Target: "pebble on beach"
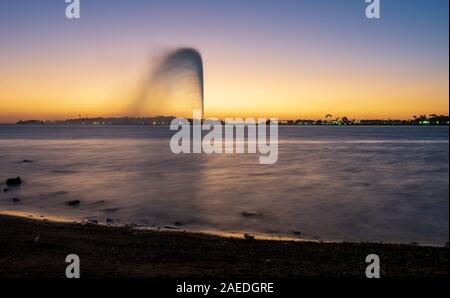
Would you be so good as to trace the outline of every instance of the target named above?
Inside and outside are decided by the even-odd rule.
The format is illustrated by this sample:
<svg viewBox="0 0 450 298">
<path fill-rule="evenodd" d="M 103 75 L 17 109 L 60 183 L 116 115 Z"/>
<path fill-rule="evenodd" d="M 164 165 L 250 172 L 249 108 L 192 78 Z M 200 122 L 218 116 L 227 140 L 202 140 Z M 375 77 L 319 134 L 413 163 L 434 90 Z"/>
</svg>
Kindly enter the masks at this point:
<svg viewBox="0 0 450 298">
<path fill-rule="evenodd" d="M 107 224 L 114 224 L 120 221 L 119 219 L 107 218 L 105 220 Z"/>
<path fill-rule="evenodd" d="M 244 234 L 244 238 L 247 240 L 253 240 L 256 238 L 252 235 L 248 234 Z"/>
</svg>

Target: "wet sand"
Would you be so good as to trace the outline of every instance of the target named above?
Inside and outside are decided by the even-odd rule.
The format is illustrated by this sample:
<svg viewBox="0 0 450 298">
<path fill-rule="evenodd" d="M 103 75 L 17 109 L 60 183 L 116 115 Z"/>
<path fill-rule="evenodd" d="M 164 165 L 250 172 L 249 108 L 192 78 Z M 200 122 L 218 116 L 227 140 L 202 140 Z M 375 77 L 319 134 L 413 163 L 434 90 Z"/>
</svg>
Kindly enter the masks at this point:
<svg viewBox="0 0 450 298">
<path fill-rule="evenodd" d="M 134 278 L 265 278 L 365 278 L 365 259 L 368 254 L 379 254 L 381 261 L 381 276 L 387 278 L 448 278 L 449 249 L 442 247 L 426 247 L 411 245 L 364 243 L 331 243 L 288 241 L 250 240 L 184 232 L 166 231 L 140 231 L 129 228 L 49 222 L 5 215 L 0 215 L 0 278 L 65 278 L 65 259 L 68 254 L 78 254 L 81 261 L 81 275 L 85 278 L 119 277 Z"/>
</svg>

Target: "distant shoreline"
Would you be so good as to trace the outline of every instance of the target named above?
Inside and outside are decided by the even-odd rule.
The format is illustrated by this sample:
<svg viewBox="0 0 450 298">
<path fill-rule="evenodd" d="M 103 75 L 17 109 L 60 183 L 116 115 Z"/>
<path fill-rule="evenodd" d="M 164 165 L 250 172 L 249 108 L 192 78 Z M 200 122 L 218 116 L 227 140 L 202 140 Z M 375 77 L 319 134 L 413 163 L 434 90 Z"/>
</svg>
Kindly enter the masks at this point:
<svg viewBox="0 0 450 298">
<path fill-rule="evenodd" d="M 133 229 L 69 223 L 46 222 L 13 216 L 0 215 L 0 266 L 0 278 L 64 277 L 65 258 L 68 254 L 75 253 L 79 255 L 83 266 L 82 271 L 83 277 L 100 277 L 155 278 L 159 277 L 182 278 L 194 277 L 201 278 L 287 278 L 323 277 L 340 278 L 365 278 L 366 255 L 377 252 L 383 261 L 382 276 L 388 278 L 448 278 L 448 265 L 449 249 L 442 247 L 428 247 L 409 245 L 370 243 L 334 243 L 258 240 L 249 240 L 183 232 L 138 231 Z"/>
<path fill-rule="evenodd" d="M 300 126 L 387 126 L 449 126 L 449 116 L 443 115 L 422 115 L 418 117 L 414 115 L 413 119 L 406 120 L 394 119 L 362 119 L 358 120 L 345 117 L 332 118 L 332 116 L 327 116 L 325 120 L 320 119 L 316 120 L 307 119 L 287 120 L 278 120 L 279 125 Z M 107 118 L 101 117 L 60 120 L 21 120 L 15 123 L 18 125 L 91 125 L 95 126 L 112 125 L 145 125 L 149 126 L 170 125 L 171 121 L 177 118 L 173 116 L 158 116 L 156 117 L 129 117 Z M 233 119 L 243 119 L 238 117 Z M 188 119 L 191 123 L 193 119 Z M 220 121 L 224 124 L 224 120 Z"/>
<path fill-rule="evenodd" d="M 449 127 L 449 124 L 430 125 L 414 124 L 351 124 L 347 125 L 329 124 L 287 124 L 279 123 L 279 126 L 306 127 Z M 5 123 L 0 123 L 0 126 L 51 126 L 74 126 L 72 127 L 79 126 L 94 127 L 120 126 L 142 126 L 153 127 L 170 126 L 170 124 L 117 124 L 103 124 L 99 125 L 89 124 L 27 124 Z"/>
</svg>

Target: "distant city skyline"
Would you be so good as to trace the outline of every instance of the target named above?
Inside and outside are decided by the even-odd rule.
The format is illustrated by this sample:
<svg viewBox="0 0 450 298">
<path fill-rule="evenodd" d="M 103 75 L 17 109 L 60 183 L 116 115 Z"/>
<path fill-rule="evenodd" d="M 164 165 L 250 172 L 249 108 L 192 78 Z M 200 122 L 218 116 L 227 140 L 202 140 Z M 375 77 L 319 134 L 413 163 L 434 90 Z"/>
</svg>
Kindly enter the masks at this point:
<svg viewBox="0 0 450 298">
<path fill-rule="evenodd" d="M 450 3 L 446 0 L 382 1 L 381 20 L 370 20 L 365 17 L 365 0 L 321 0 L 249 1 L 163 0 L 145 1 L 97 0 L 81 1 L 81 19 L 68 21 L 64 16 L 65 1 L 4 0 L 0 2 L 0 35 L 2 42 L 0 49 L 0 123 L 11 123 L 27 119 L 44 119 L 53 120 L 73 118 L 79 115 L 114 117 L 129 116 L 129 105 L 135 98 L 140 85 L 163 51 L 184 46 L 193 47 L 201 53 L 204 64 L 205 117 L 274 117 L 282 119 L 322 119 L 329 113 L 341 117 L 346 116 L 352 119 L 411 119 L 413 115 L 448 114 L 449 106 L 448 12 Z M 152 115 L 152 111 L 143 110 L 141 114 Z"/>
<path fill-rule="evenodd" d="M 366 119 L 356 119 L 345 116 L 335 116 L 328 114 L 318 119 L 306 119 L 302 118 L 292 119 L 278 119 L 279 123 L 298 124 L 310 124 L 314 125 L 321 124 L 377 124 L 381 123 L 400 124 L 413 124 L 424 125 L 428 124 L 437 125 L 449 125 L 449 115 L 444 115 L 432 114 L 428 115 L 422 114 L 405 119 L 385 119 L 377 117 Z M 58 119 L 51 120 L 45 119 L 22 119 L 17 122 L 17 124 L 92 124 L 96 125 L 123 124 L 168 124 L 177 117 L 168 115 L 147 116 L 133 117 L 128 116 L 118 117 L 103 117 L 101 116 L 91 117 L 79 115 L 78 118 Z M 246 118 L 235 117 L 234 120 L 239 122 L 239 118 L 246 122 Z M 267 119 L 267 122 L 274 118 L 257 118 L 260 119 Z M 227 120 L 224 118 L 218 120 L 222 121 Z M 193 118 L 186 118 L 191 120 Z"/>
</svg>

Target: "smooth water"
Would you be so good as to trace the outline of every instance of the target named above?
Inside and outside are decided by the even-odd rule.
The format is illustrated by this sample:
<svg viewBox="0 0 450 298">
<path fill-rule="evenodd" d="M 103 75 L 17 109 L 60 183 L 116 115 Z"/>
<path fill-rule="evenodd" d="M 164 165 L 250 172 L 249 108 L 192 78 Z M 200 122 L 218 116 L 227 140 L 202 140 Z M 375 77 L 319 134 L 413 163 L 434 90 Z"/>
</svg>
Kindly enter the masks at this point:
<svg viewBox="0 0 450 298">
<path fill-rule="evenodd" d="M 176 222 L 182 229 L 227 232 L 247 232 L 325 240 L 408 242 L 439 245 L 445 244 L 449 237 L 449 127 L 333 127 L 281 126 L 279 133 L 279 156 L 276 165 L 259 165 L 257 154 L 173 154 L 169 147 L 171 133 L 168 127 L 132 126 L 32 126 L 5 125 L 0 127 L 0 180 L 20 175 L 24 180 L 23 185 L 8 192 L 0 192 L 0 209 L 4 211 L 21 211 L 37 214 L 62 216 L 79 220 L 96 218 L 101 222 L 132 223 L 152 227 L 174 226 Z M 77 199 L 82 202 L 78 207 L 68 206 L 66 202 Z M 244 216 L 242 212 L 254 212 L 258 215 Z M 11 198 L 18 198 L 21 202 L 13 202 Z M 24 164 L 24 159 L 34 161 Z"/>
</svg>

